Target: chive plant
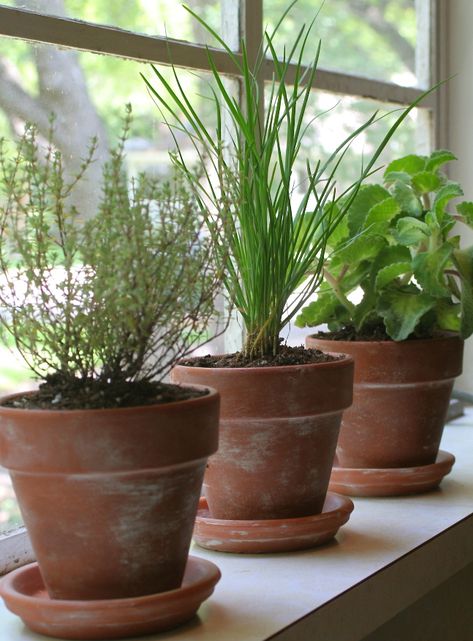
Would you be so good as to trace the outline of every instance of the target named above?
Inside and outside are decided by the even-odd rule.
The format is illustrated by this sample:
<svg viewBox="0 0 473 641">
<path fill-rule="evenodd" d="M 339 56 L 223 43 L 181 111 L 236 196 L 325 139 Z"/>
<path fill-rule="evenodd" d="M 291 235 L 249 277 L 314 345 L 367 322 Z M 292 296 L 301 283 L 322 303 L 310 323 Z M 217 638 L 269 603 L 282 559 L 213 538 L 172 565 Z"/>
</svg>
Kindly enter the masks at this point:
<svg viewBox="0 0 473 641">
<path fill-rule="evenodd" d="M 235 53 L 205 21 L 186 6 L 187 11 L 210 33 L 229 56 L 242 83 L 243 98 L 241 102 L 232 96 L 224 77 L 218 70 L 211 51 L 207 52 L 212 77 L 211 96 L 216 116 L 215 128 L 207 128 L 181 83 L 177 69 L 171 64 L 171 81 L 153 65 L 154 84 L 143 76 L 152 96 L 173 133 L 177 149 L 172 159 L 191 184 L 206 220 L 211 238 L 227 260 L 226 290 L 242 317 L 246 332 L 243 354 L 250 359 L 276 355 L 280 348 L 280 331 L 308 301 L 322 281 L 327 240 L 350 207 L 362 183 L 373 171 L 373 167 L 395 131 L 419 100 L 404 109 L 368 161 L 360 167 L 359 178 L 346 189 L 337 191 L 337 175 L 344 156 L 353 140 L 379 119 L 377 112 L 342 141 L 327 160 L 306 161 L 304 192 L 299 204 L 295 205 L 292 196 L 296 183 L 296 166 L 303 139 L 314 120 L 307 121 L 320 52 L 320 41 L 311 64 L 303 65 L 304 53 L 313 43 L 312 35 L 314 22 L 302 26 L 291 47 L 278 59 L 275 48 L 275 36 L 292 3 L 271 33 L 265 31 L 263 42 L 253 64 L 243 40 L 240 53 Z M 204 180 L 198 179 L 178 144 L 176 131 L 186 134 L 196 150 L 203 168 Z M 258 79 L 264 71 L 266 57 L 272 61 L 274 71 L 264 109 L 260 109 L 262 100 Z M 289 305 L 290 296 L 297 291 L 295 298 Z"/>
</svg>

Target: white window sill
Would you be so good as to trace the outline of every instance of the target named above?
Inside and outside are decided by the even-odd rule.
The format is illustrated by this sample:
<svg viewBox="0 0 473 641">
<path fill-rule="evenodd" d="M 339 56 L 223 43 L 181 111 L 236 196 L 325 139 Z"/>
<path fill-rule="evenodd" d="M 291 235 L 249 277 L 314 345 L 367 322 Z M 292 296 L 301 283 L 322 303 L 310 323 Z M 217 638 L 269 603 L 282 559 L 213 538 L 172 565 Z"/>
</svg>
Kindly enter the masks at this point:
<svg viewBox="0 0 473 641">
<path fill-rule="evenodd" d="M 441 448 L 453 453 L 457 459 L 451 474 L 444 479 L 440 490 L 417 496 L 386 499 L 355 499 L 355 509 L 348 524 L 339 532 L 336 542 L 314 550 L 288 554 L 257 556 L 214 553 L 194 547 L 191 553 L 212 560 L 220 567 L 223 576 L 213 595 L 200 609 L 199 618 L 178 630 L 145 638 L 163 641 L 263 641 L 270 638 L 279 641 L 298 641 L 315 638 L 330 641 L 358 641 L 461 570 L 473 561 L 473 411 L 470 407 L 468 414 L 447 426 Z M 9 641 L 37 641 L 44 638 L 29 632 L 18 619 L 0 605 L 0 637 Z"/>
</svg>

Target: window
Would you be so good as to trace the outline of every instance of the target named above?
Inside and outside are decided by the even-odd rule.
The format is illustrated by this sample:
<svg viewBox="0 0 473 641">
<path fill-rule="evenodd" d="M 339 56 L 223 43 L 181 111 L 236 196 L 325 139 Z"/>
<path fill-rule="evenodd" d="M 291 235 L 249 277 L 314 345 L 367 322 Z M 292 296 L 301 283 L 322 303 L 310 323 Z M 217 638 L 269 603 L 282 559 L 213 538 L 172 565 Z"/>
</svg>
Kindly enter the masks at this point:
<svg viewBox="0 0 473 641">
<path fill-rule="evenodd" d="M 0 136 L 19 130 L 25 120 L 33 120 L 45 127 L 50 112 L 55 110 L 59 125 L 67 127 L 68 137 L 62 141 L 64 154 L 75 157 L 90 136 L 98 134 L 103 143 L 116 135 L 125 102 L 132 102 L 135 117 L 128 145 L 128 160 L 131 172 L 144 169 L 162 173 L 167 171 L 167 151 L 173 144 L 138 74 L 143 64 L 150 62 L 160 65 L 174 64 L 188 70 L 184 75 L 190 91 L 197 96 L 204 90 L 209 66 L 204 45 L 215 47 L 208 36 L 182 9 L 178 0 L 128 0 L 118 3 L 101 0 L 4 0 L 0 5 Z M 335 140 L 339 129 L 369 115 L 374 108 L 406 105 L 419 96 L 424 88 L 436 81 L 436 59 L 431 55 L 437 0 L 330 0 L 321 9 L 314 34 L 323 38 L 323 48 L 316 81 L 316 110 L 329 111 L 319 121 L 312 138 L 307 139 L 307 152 L 313 145 L 328 151 Z M 238 50 L 240 38 L 245 38 L 250 55 L 256 56 L 264 24 L 274 25 L 290 0 L 192 0 L 187 4 L 222 34 L 234 50 Z M 430 148 L 438 111 L 439 96 L 430 95 L 418 108 L 390 148 L 392 156 L 408 152 L 414 139 L 420 151 Z M 309 0 L 299 0 L 286 18 L 278 42 L 282 53 L 286 36 L 290 39 L 297 25 L 312 20 L 315 4 Z M 27 375 L 15 361 L 5 362 L 3 350 L 0 383 L 4 391 L 14 388 L 18 380 Z M 219 69 L 232 77 L 238 93 L 238 79 L 225 51 L 215 49 L 215 59 Z M 352 159 L 369 149 L 381 132 L 372 130 L 352 148 Z M 236 322 L 219 349 L 233 351 L 238 345 L 240 326 Z M 0 475 L 1 515 L 8 507 L 10 499 L 3 475 Z M 271 66 L 268 62 L 261 83 L 271 78 Z M 203 99 L 200 106 L 205 118 L 212 119 Z M 347 181 L 351 175 L 347 162 Z"/>
</svg>

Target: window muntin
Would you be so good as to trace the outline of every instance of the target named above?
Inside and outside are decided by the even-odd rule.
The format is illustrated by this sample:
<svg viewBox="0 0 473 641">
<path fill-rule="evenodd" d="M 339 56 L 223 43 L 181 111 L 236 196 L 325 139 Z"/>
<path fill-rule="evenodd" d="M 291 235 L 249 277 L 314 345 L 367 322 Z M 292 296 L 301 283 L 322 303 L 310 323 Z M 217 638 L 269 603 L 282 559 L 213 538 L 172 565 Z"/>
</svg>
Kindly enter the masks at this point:
<svg viewBox="0 0 473 641">
<path fill-rule="evenodd" d="M 362 164 L 368 161 L 400 113 L 398 105 L 391 104 L 354 96 L 341 96 L 328 92 L 315 90 L 312 104 L 307 111 L 307 121 L 312 123 L 307 132 L 296 165 L 303 174 L 307 158 L 312 165 L 317 159 L 326 160 L 340 143 L 377 112 L 379 120 L 364 131 L 350 144 L 337 173 L 337 193 L 345 189 L 359 178 Z M 381 180 L 383 167 L 395 158 L 412 153 L 413 146 L 419 153 L 426 152 L 431 148 L 431 138 L 430 115 L 428 111 L 420 109 L 414 109 L 407 118 L 390 141 L 378 160 L 375 167 L 380 169 L 366 180 L 372 183 Z"/>
<path fill-rule="evenodd" d="M 181 4 L 175 0 L 121 0 L 115 3 L 108 0 L 64 0 L 64 2 L 50 2 L 46 0 L 3 0 L 2 4 L 28 10 L 38 11 L 50 15 L 70 18 L 127 30 L 136 33 L 140 33 L 154 36 L 158 35 L 200 44 L 213 44 L 211 36 L 195 22 Z M 216 30 L 220 30 L 222 13 L 220 0 L 190 0 L 186 3 L 189 8 L 198 13 Z"/>
</svg>

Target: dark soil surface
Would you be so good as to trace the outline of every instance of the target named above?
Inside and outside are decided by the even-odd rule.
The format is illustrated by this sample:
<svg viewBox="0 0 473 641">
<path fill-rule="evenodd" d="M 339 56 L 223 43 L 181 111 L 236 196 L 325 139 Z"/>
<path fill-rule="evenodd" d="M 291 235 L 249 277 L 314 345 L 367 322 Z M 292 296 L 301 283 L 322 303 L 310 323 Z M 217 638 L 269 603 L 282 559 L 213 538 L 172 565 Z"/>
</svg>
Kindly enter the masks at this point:
<svg viewBox="0 0 473 641">
<path fill-rule="evenodd" d="M 336 331 L 328 332 L 321 331 L 313 335 L 318 338 L 326 340 L 343 341 L 393 341 L 386 332 L 384 325 L 377 325 L 372 327 L 362 329 L 361 331 L 357 331 L 353 326 L 346 326 Z"/>
<path fill-rule="evenodd" d="M 292 347 L 285 345 L 281 345 L 279 353 L 275 356 L 266 356 L 263 358 L 251 359 L 238 352 L 221 356 L 216 356 L 208 355 L 201 357 L 194 357 L 183 360 L 178 364 L 195 367 L 218 368 L 242 368 L 296 365 L 327 362 L 340 359 L 315 349 L 307 349 L 302 346 L 296 347 Z"/>
<path fill-rule="evenodd" d="M 368 326 L 359 331 L 358 331 L 352 326 L 348 326 L 344 327 L 339 330 L 330 332 L 319 332 L 312 335 L 318 338 L 325 340 L 344 341 L 377 341 L 391 341 L 393 340 L 386 332 L 384 325 L 374 325 L 372 326 Z M 421 335 L 411 334 L 406 340 L 411 340 L 431 338 L 431 335 Z"/>
<path fill-rule="evenodd" d="M 86 380 L 76 379 L 65 380 L 53 375 L 42 384 L 37 391 L 20 396 L 3 403 L 3 406 L 26 409 L 65 410 L 88 409 L 105 409 L 131 407 L 155 404 L 161 404 L 203 396 L 208 393 L 190 389 L 176 385 L 146 381 L 136 382 L 125 381 L 113 385 L 106 382 L 90 379 Z"/>
</svg>

